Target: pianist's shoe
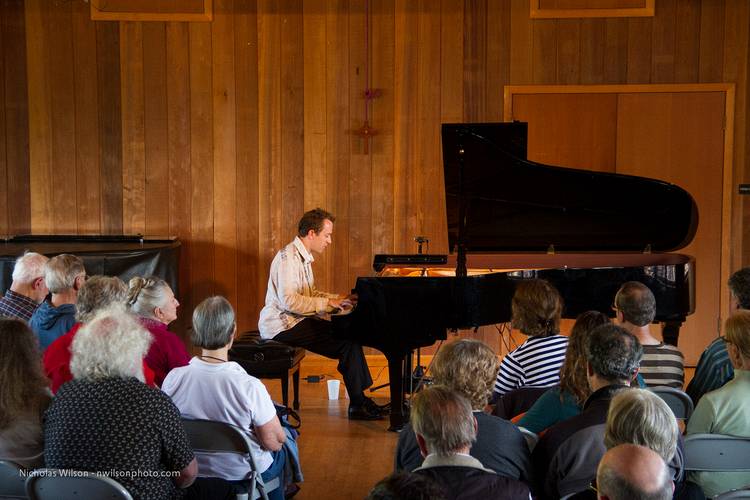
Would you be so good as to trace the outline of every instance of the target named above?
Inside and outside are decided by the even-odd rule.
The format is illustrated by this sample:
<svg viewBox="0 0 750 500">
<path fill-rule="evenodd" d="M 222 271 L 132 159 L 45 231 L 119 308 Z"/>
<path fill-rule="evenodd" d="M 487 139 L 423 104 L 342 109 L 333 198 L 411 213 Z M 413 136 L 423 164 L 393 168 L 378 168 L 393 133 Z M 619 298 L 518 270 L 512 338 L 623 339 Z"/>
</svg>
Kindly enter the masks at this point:
<svg viewBox="0 0 750 500">
<path fill-rule="evenodd" d="M 366 404 L 362 404 L 364 405 L 356 406 L 350 405 L 348 411 L 348 418 L 351 420 L 377 420 L 384 419 L 380 412 L 372 411 Z"/>
</svg>

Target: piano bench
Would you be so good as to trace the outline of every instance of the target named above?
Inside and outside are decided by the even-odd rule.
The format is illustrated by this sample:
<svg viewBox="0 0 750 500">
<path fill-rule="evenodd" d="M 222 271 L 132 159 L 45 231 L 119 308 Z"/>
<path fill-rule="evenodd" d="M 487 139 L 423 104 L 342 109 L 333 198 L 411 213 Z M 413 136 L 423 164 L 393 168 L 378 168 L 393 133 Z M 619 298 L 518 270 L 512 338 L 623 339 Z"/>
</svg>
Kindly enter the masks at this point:
<svg viewBox="0 0 750 500">
<path fill-rule="evenodd" d="M 258 331 L 243 332 L 234 342 L 229 352 L 229 360 L 239 363 L 247 373 L 257 378 L 276 379 L 281 379 L 283 404 L 288 407 L 288 396 L 289 376 L 293 377 L 293 409 L 299 410 L 299 394 L 300 364 L 306 353 L 305 349 L 291 346 L 271 340 L 261 339 Z"/>
</svg>

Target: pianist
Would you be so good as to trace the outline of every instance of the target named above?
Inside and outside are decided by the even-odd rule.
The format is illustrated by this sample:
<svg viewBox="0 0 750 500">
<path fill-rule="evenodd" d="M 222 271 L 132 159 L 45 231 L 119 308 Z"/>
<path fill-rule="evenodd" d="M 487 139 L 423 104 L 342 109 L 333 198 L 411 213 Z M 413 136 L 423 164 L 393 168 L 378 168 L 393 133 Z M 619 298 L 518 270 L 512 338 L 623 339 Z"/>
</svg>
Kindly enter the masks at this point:
<svg viewBox="0 0 750 500">
<path fill-rule="evenodd" d="M 338 370 L 342 375 L 351 401 L 348 413 L 349 420 L 374 420 L 382 418 L 382 411 L 373 401 L 364 395 L 364 390 L 373 384 L 362 348 L 358 343 L 334 337 L 331 330 L 331 323 L 325 316 L 333 311 L 350 309 L 356 301 L 356 297 L 322 292 L 315 288 L 311 264 L 314 260 L 312 253 L 322 253 L 331 242 L 334 218 L 332 214 L 318 208 L 304 213 L 298 224 L 298 234 L 292 242 L 278 252 L 272 261 L 265 304 L 261 311 L 258 326 L 262 338 L 275 340 L 289 345 L 301 347 L 313 352 L 339 361 Z"/>
</svg>

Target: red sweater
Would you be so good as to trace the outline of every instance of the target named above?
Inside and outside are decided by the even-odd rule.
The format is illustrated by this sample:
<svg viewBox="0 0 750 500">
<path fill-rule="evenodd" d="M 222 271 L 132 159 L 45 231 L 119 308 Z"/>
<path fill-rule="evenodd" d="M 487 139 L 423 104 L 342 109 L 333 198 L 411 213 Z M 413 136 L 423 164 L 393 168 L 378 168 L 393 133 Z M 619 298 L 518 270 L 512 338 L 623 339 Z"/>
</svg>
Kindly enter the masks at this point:
<svg viewBox="0 0 750 500">
<path fill-rule="evenodd" d="M 57 339 L 44 351 L 43 362 L 45 372 L 50 381 L 51 390 L 53 394 L 65 383 L 73 379 L 70 369 L 71 352 L 70 348 L 76 333 L 82 324 L 76 322 L 73 327 L 65 334 Z M 143 367 L 146 384 L 153 387 L 155 375 L 153 370 L 148 366 L 144 360 Z"/>
<path fill-rule="evenodd" d="M 191 358 L 187 351 L 183 342 L 176 334 L 168 330 L 165 324 L 156 320 L 143 317 L 139 318 L 141 325 L 147 329 L 152 335 L 153 341 L 145 358 L 145 362 L 152 368 L 155 374 L 154 380 L 157 386 L 161 387 L 164 379 L 171 369 L 188 365 Z"/>
</svg>

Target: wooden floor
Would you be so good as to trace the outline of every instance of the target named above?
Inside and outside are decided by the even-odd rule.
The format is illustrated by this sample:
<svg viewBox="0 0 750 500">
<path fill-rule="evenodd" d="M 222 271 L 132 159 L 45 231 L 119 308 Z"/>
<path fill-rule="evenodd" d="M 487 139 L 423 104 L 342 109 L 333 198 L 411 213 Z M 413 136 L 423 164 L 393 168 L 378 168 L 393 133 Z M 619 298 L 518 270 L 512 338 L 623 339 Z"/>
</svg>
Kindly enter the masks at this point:
<svg viewBox="0 0 750 500">
<path fill-rule="evenodd" d="M 295 498 L 303 500 L 338 499 L 363 499 L 376 482 L 392 472 L 397 433 L 387 432 L 387 420 L 372 422 L 351 421 L 347 419 L 348 403 L 342 383 L 340 393 L 341 399 L 328 401 L 326 380 L 332 376 L 340 380 L 341 376 L 335 369 L 335 362 L 308 354 L 302 364 L 301 376 L 326 374 L 326 379 L 318 383 L 308 383 L 302 380 L 300 384 L 300 416 L 302 420 L 301 434 L 299 440 L 300 458 L 305 481 L 301 485 L 301 491 Z M 375 385 L 387 382 L 387 368 L 382 357 L 368 358 Z M 281 401 L 280 380 L 263 380 L 274 400 Z M 385 388 L 370 395 L 380 404 L 388 402 L 389 389 Z M 292 396 L 290 386 L 290 401 Z"/>
</svg>

